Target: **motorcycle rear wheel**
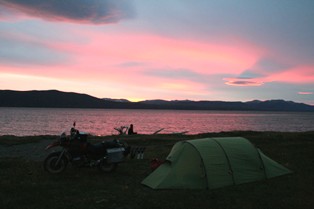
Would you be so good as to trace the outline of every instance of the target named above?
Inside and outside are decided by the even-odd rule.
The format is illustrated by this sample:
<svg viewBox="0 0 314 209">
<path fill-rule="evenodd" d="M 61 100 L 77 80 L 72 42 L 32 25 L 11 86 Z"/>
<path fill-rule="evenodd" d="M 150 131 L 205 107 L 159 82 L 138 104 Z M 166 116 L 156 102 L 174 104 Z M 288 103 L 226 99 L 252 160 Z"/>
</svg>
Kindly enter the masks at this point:
<svg viewBox="0 0 314 209">
<path fill-rule="evenodd" d="M 68 162 L 68 161 L 63 155 L 59 161 L 57 165 L 57 162 L 58 160 L 61 153 L 62 152 L 55 152 L 50 154 L 46 157 L 46 158 L 44 162 L 44 169 L 48 172 L 53 174 L 57 174 L 61 173 L 66 169 Z"/>
<path fill-rule="evenodd" d="M 117 167 L 117 163 L 109 163 L 105 160 L 102 160 L 99 165 L 98 168 L 101 172 L 110 173 L 114 171 Z"/>
</svg>

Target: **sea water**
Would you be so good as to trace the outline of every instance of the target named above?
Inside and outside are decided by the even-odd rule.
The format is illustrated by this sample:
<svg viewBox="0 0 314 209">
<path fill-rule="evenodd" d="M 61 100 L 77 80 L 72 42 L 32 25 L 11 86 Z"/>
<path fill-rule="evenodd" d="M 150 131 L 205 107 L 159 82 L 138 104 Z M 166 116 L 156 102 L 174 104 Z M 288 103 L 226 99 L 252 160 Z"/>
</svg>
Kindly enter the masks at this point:
<svg viewBox="0 0 314 209">
<path fill-rule="evenodd" d="M 143 134 L 151 134 L 158 130 L 162 129 L 161 134 L 185 132 L 192 134 L 227 131 L 244 131 L 248 130 L 257 131 L 274 131 L 291 132 L 314 131 L 314 113 L 304 112 L 270 112 L 236 111 L 209 111 L 187 110 L 142 110 L 108 109 L 77 109 L 55 108 L 0 108 L 0 135 L 14 135 L 18 136 L 35 135 L 58 135 L 66 130 L 68 133 L 74 121 L 76 121 L 76 128 L 82 131 L 95 135 L 107 135 L 118 134 L 115 128 L 134 124 L 134 131 Z"/>
</svg>

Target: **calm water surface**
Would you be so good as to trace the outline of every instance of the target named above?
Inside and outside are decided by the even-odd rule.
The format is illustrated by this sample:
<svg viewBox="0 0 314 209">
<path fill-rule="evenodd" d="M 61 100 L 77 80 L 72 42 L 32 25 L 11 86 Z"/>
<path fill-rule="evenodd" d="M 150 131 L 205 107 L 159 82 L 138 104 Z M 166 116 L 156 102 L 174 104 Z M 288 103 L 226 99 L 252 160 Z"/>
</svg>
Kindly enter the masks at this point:
<svg viewBox="0 0 314 209">
<path fill-rule="evenodd" d="M 0 108 L 0 135 L 15 135 L 19 136 L 32 135 L 58 135 L 64 131 L 69 131 L 74 120 L 78 129 L 95 135 L 110 135 L 119 133 L 113 128 L 123 126 L 127 126 L 133 122 L 135 131 L 144 134 L 150 134 L 162 128 L 165 129 L 159 133 L 170 133 L 188 131 L 188 134 L 241 130 L 268 131 L 282 131 L 287 132 L 298 131 L 314 131 L 314 113 L 286 112 L 273 112 L 229 111 L 218 111 L 156 110 L 118 110 L 96 109 L 65 109 L 43 108 Z"/>
</svg>

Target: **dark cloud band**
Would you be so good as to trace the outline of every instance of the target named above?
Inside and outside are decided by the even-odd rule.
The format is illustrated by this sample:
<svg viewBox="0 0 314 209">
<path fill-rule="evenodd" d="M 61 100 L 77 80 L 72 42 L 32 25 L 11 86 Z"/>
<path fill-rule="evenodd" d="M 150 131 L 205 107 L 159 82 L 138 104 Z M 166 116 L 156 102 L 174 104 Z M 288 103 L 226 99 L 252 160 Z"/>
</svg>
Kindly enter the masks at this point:
<svg viewBox="0 0 314 209">
<path fill-rule="evenodd" d="M 262 86 L 264 83 L 261 81 L 257 80 L 253 78 L 225 78 L 223 79 L 227 82 L 225 82 L 226 85 L 235 86 Z"/>
<path fill-rule="evenodd" d="M 123 19 L 131 18 L 133 14 L 132 6 L 128 0 L 44 0 L 0 0 L 0 10 L 2 6 L 3 7 L 15 10 L 30 16 L 38 17 L 46 20 L 55 21 L 65 21 L 98 24 L 102 24 L 115 23 Z"/>
</svg>

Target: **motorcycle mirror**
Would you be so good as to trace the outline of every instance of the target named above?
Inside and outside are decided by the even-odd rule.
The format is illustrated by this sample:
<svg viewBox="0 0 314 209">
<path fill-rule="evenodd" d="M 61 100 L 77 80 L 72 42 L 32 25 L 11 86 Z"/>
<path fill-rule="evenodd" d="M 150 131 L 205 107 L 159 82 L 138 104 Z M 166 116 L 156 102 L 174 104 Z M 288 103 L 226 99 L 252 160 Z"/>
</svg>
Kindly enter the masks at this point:
<svg viewBox="0 0 314 209">
<path fill-rule="evenodd" d="M 76 122 L 74 120 L 73 125 L 74 128 L 76 126 Z"/>
</svg>

